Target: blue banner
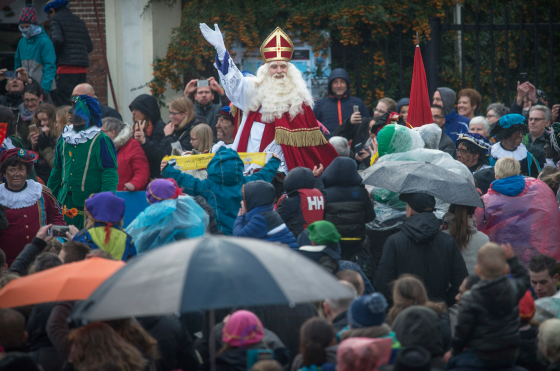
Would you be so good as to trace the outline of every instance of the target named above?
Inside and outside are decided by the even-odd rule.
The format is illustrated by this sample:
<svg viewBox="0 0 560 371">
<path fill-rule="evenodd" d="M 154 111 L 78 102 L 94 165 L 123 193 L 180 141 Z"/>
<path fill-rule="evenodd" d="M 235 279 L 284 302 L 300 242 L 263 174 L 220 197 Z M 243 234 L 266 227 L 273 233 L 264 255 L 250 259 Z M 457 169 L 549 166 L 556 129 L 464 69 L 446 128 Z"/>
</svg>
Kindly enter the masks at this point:
<svg viewBox="0 0 560 371">
<path fill-rule="evenodd" d="M 125 200 L 125 211 L 123 223 L 123 229 L 127 227 L 141 212 L 149 206 L 146 196 L 146 192 L 144 191 L 131 192 L 125 191 L 119 191 L 115 194 L 119 197 Z"/>
</svg>

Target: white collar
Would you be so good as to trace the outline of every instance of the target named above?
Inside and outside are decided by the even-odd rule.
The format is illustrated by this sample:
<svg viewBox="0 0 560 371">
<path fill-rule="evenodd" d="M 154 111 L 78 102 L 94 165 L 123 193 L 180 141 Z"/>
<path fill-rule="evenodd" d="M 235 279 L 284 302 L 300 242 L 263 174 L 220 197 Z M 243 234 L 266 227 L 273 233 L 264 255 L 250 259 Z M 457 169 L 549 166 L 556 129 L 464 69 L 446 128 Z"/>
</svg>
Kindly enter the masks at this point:
<svg viewBox="0 0 560 371">
<path fill-rule="evenodd" d="M 101 130 L 98 126 L 93 126 L 85 130 L 78 132 L 73 131 L 73 125 L 65 126 L 62 136 L 64 141 L 69 144 L 75 145 L 85 143 L 89 140 L 93 139 Z"/>
<path fill-rule="evenodd" d="M 13 209 L 20 209 L 32 206 L 41 198 L 42 194 L 43 188 L 41 184 L 33 180 L 27 180 L 27 187 L 23 190 L 19 192 L 13 192 L 6 189 L 5 184 L 0 184 L 0 204 L 8 208 Z"/>
<path fill-rule="evenodd" d="M 494 144 L 491 148 L 491 154 L 493 158 L 500 159 L 506 157 L 514 157 L 517 161 L 521 161 L 527 158 L 527 150 L 524 144 L 520 144 L 515 151 L 509 151 L 503 148 L 500 142 Z"/>
<path fill-rule="evenodd" d="M 545 166 L 552 166 L 558 168 L 560 168 L 559 165 L 560 167 L 560 161 L 559 161 L 556 163 L 554 163 L 553 159 L 547 158 L 546 159 Z"/>
</svg>

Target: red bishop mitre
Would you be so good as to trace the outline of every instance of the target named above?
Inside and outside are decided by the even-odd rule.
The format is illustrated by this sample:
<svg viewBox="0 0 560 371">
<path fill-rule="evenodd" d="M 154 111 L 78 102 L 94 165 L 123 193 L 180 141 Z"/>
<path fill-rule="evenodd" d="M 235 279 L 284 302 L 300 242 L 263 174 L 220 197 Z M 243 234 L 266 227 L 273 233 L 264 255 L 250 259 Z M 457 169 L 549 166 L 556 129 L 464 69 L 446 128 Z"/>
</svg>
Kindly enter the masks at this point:
<svg viewBox="0 0 560 371">
<path fill-rule="evenodd" d="M 281 61 L 290 62 L 294 52 L 294 46 L 291 40 L 283 30 L 278 27 L 266 38 L 260 49 L 260 52 L 263 59 L 264 63 L 275 61 Z"/>
</svg>

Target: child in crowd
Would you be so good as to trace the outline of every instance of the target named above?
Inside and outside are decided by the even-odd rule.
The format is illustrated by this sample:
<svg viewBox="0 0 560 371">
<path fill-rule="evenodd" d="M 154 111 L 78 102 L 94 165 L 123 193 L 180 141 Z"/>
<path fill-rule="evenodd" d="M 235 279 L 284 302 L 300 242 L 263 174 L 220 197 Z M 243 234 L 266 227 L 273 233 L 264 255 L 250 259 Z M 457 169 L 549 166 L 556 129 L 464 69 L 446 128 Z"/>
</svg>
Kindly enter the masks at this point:
<svg viewBox="0 0 560 371">
<path fill-rule="evenodd" d="M 238 215 L 233 228 L 233 236 L 248 237 L 267 240 L 273 242 L 279 242 L 287 245 L 294 250 L 298 248 L 297 241 L 280 216 L 274 209 L 274 202 L 276 194 L 275 188 L 271 183 L 260 180 L 257 180 L 243 185 L 242 191 L 243 199 Z"/>
<path fill-rule="evenodd" d="M 462 296 L 461 304 L 459 308 L 458 323 L 452 343 L 452 349 L 446 353 L 444 359 L 448 364 L 446 369 L 465 368 L 469 367 L 482 369 L 497 368 L 508 368 L 514 365 L 520 343 L 519 326 L 519 302 L 525 294 L 529 286 L 529 279 L 523 267 L 515 255 L 510 244 L 500 246 L 495 243 L 487 243 L 479 250 L 475 269 L 481 281 Z M 508 268 L 512 275 L 511 279 L 506 276 Z M 465 350 L 467 346 L 471 347 Z"/>
</svg>

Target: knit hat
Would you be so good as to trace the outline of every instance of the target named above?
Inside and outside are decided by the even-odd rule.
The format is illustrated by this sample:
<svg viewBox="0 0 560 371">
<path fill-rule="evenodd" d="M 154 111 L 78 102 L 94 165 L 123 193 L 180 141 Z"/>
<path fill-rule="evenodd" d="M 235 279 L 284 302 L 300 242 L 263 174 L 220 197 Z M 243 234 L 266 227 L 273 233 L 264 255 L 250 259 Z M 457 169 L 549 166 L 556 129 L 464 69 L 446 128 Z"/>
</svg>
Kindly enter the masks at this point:
<svg viewBox="0 0 560 371">
<path fill-rule="evenodd" d="M 395 365 L 392 371 L 430 371 L 431 360 L 432 358 L 430 353 L 424 348 L 420 346 L 413 346 L 400 350 L 396 358 Z"/>
<path fill-rule="evenodd" d="M 87 95 L 80 95 L 73 98 L 74 105 L 73 112 L 73 116 L 75 116 L 86 122 L 86 127 L 90 127 L 92 124 L 96 126 L 101 127 L 102 126 L 101 115 L 101 110 L 99 102 L 94 98 Z"/>
<path fill-rule="evenodd" d="M 249 311 L 243 310 L 239 310 L 232 314 L 222 329 L 222 341 L 230 345 L 231 346 L 241 348 L 258 343 L 263 339 L 264 335 L 263 326 L 261 322 L 255 314 Z"/>
<path fill-rule="evenodd" d="M 21 12 L 19 20 L 19 24 L 33 24 L 37 25 L 37 13 L 35 8 L 33 5 L 29 4 L 24 7 Z"/>
<path fill-rule="evenodd" d="M 0 164 L 6 160 L 11 157 L 16 156 L 20 157 L 22 162 L 33 163 L 37 162 L 39 155 L 35 152 L 31 151 L 20 148 L 14 148 L 3 151 L 0 156 Z"/>
<path fill-rule="evenodd" d="M 319 245 L 327 245 L 331 244 L 338 243 L 341 237 L 335 225 L 329 221 L 321 220 L 313 223 L 308 226 L 309 235 L 309 239 L 315 243 Z"/>
<path fill-rule="evenodd" d="M 146 196 L 150 204 L 161 202 L 161 201 L 171 199 L 175 199 L 182 194 L 182 188 L 179 187 L 174 179 L 156 179 L 149 183 L 146 192 Z"/>
<path fill-rule="evenodd" d="M 68 1 L 66 0 L 51 0 L 47 2 L 43 9 L 45 13 L 47 13 L 52 9 L 57 9 L 61 7 L 65 7 L 68 5 Z"/>
<path fill-rule="evenodd" d="M 230 121 L 233 126 L 235 122 L 233 115 L 231 114 L 231 110 L 229 106 L 224 106 L 218 114 L 218 116 L 221 116 Z"/>
<path fill-rule="evenodd" d="M 388 304 L 384 296 L 379 293 L 373 293 L 375 294 L 366 295 L 356 298 L 351 304 L 347 312 L 347 319 L 348 323 L 352 329 L 356 329 L 368 327 L 379 326 L 385 321 L 386 311 Z"/>
<path fill-rule="evenodd" d="M 530 290 L 527 291 L 519 303 L 519 316 L 521 320 L 525 322 L 529 322 L 533 317 L 535 313 L 535 303 Z"/>
</svg>

